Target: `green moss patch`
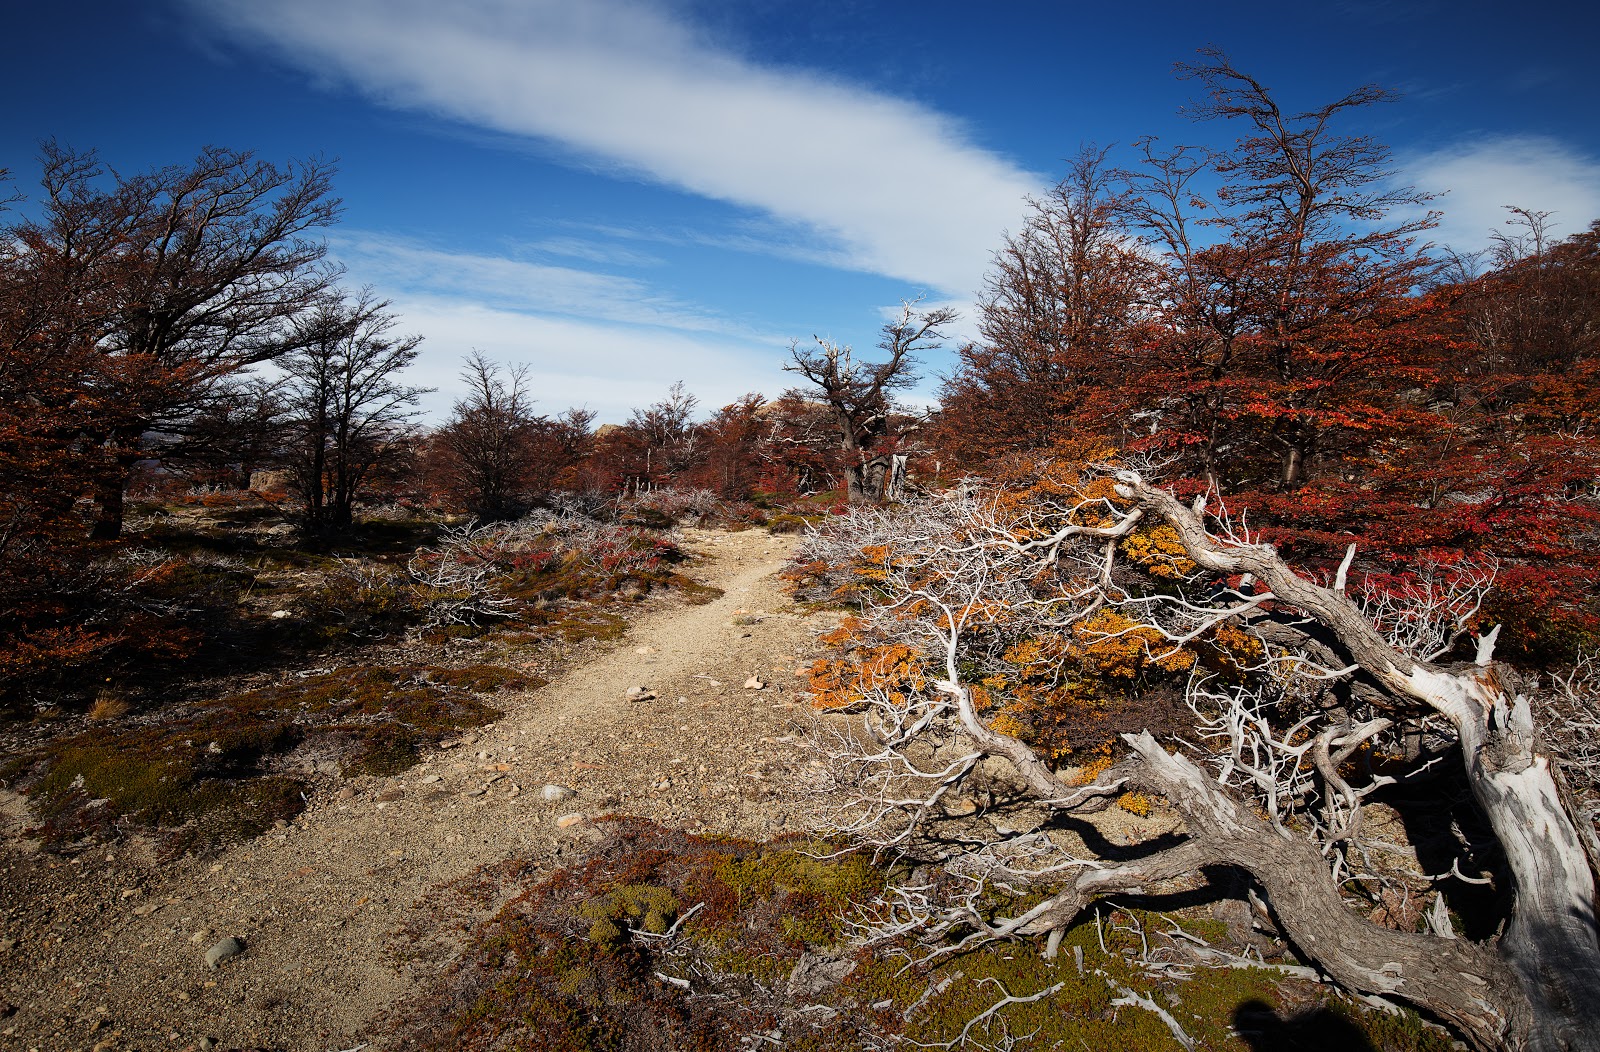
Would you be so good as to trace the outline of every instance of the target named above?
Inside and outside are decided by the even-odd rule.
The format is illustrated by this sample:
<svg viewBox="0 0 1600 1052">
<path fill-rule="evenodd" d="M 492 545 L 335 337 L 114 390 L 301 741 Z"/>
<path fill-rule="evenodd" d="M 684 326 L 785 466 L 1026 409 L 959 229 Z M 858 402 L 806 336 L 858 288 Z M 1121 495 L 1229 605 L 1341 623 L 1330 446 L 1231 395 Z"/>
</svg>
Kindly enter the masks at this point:
<svg viewBox="0 0 1600 1052">
<path fill-rule="evenodd" d="M 742 842 L 705 840 L 634 819 L 604 820 L 609 835 L 586 862 L 535 884 L 516 897 L 474 935 L 468 954 L 433 988 L 401 1008 L 389 1025 L 415 1047 L 470 1050 L 512 1048 L 539 1050 L 671 1049 L 716 1050 L 741 1047 L 739 1037 L 781 1025 L 780 1015 L 761 990 L 788 974 L 815 937 L 834 942 L 849 902 L 846 890 L 880 887 L 880 878 L 855 859 L 835 862 L 808 858 L 794 845 L 759 846 Z M 658 979 L 657 971 L 676 977 L 687 968 L 721 976 L 715 998 Z M 661 935 L 674 926 L 686 956 L 663 961 Z M 843 1025 L 846 1039 L 803 1047 L 858 1048 L 851 1025 Z M 803 931 L 783 923 L 803 918 L 816 924 Z"/>
<path fill-rule="evenodd" d="M 161 833 L 176 850 L 204 850 L 223 842 L 249 837 L 302 811 L 306 784 L 273 772 L 273 762 L 308 740 L 329 743 L 341 751 L 345 774 L 393 775 L 412 766 L 427 746 L 466 728 L 488 723 L 501 714 L 480 696 L 500 689 L 531 689 L 544 681 L 500 666 L 480 665 L 454 669 L 425 666 L 394 666 L 348 669 L 289 679 L 273 686 L 206 701 L 165 715 L 159 725 L 117 724 L 60 740 L 12 765 L 32 798 L 46 840 L 69 841 L 131 826 Z"/>
<path fill-rule="evenodd" d="M 1043 940 L 996 943 L 915 968 L 901 951 L 927 952 L 904 944 L 865 949 L 847 944 L 846 920 L 855 904 L 880 894 L 891 873 L 858 857 L 820 858 L 822 846 L 798 841 L 765 845 L 701 839 L 635 819 L 604 820 L 608 835 L 586 862 L 543 878 L 527 867 L 499 868 L 504 880 L 533 882 L 471 935 L 468 951 L 434 986 L 400 1009 L 388 1022 L 396 1044 L 433 1049 L 727 1049 L 753 1044 L 801 1050 L 879 1049 L 898 1042 L 944 1045 L 1004 996 L 1026 997 L 1056 988 L 1035 1002 L 1011 1004 L 968 1035 L 976 1047 L 1002 1047 L 1008 1034 L 1021 1047 L 1176 1051 L 1181 1046 L 1155 1012 L 1117 1001 L 1123 988 L 1149 998 L 1173 1015 L 1199 1049 L 1244 1052 L 1258 1048 L 1446 1052 L 1451 1042 L 1412 1015 L 1385 1016 L 1341 1001 L 1325 987 L 1284 979 L 1267 969 L 1191 969 L 1188 978 L 1154 978 L 1136 964 L 1153 946 L 1159 955 L 1173 926 L 1220 937 L 1219 923 L 1108 907 L 1067 933 L 1054 960 L 1043 959 Z M 834 961 L 832 982 L 790 984 L 798 965 Z M 463 892 L 483 900 L 482 880 L 464 881 Z M 993 911 L 1012 913 L 1022 901 L 990 902 Z"/>
</svg>

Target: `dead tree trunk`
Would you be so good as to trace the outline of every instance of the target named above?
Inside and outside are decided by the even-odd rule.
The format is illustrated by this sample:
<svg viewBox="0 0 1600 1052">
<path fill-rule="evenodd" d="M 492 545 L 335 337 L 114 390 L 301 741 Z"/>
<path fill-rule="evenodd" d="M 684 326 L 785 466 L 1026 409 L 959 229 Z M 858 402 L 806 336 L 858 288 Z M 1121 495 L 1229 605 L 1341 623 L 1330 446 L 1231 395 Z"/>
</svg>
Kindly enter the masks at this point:
<svg viewBox="0 0 1600 1052">
<path fill-rule="evenodd" d="M 1093 901 L 1109 894 L 1148 891 L 1160 880 L 1203 881 L 1202 866 L 1232 865 L 1252 873 L 1299 952 L 1346 989 L 1372 998 L 1403 1000 L 1446 1022 L 1476 1050 L 1600 1052 L 1600 945 L 1595 926 L 1595 881 L 1577 820 L 1564 801 L 1552 759 L 1536 733 L 1530 702 L 1511 669 L 1492 661 L 1493 632 L 1480 641 L 1475 663 L 1447 666 L 1415 656 L 1444 650 L 1392 633 L 1344 594 L 1344 569 L 1331 587 L 1299 577 L 1271 547 L 1208 532 L 1206 514 L 1129 473 L 1116 474 L 1114 499 L 1095 478 L 1075 491 L 1066 486 L 1019 510 L 976 493 L 958 493 L 895 511 L 858 512 L 842 526 L 844 549 L 811 554 L 843 565 L 872 549 L 879 591 L 862 609 L 871 631 L 941 655 L 943 670 L 931 689 L 908 697 L 868 691 L 860 701 L 872 741 L 859 752 L 849 739 L 828 747 L 836 786 L 847 790 L 836 827 L 884 850 L 897 851 L 940 814 L 986 755 L 1008 760 L 1031 803 L 1061 815 L 1098 809 L 1133 785 L 1168 799 L 1184 820 L 1182 841 L 1129 861 L 1083 858 L 1044 832 L 975 842 L 945 866 L 976 890 L 944 903 L 922 888 L 880 900 L 862 938 L 897 938 L 916 931 L 929 961 L 991 939 L 1060 931 Z M 1201 671 L 1187 688 L 1200 735 L 1222 744 L 1202 757 L 1214 770 L 1167 750 L 1148 733 L 1124 736 L 1132 754 L 1088 786 L 1068 786 L 1028 742 L 997 729 L 1002 703 L 991 689 L 981 710 L 964 675 L 997 662 L 995 639 L 1040 638 L 1080 625 L 1107 607 L 1136 615 L 1104 640 L 1133 638 L 1152 662 L 1227 623 L 1250 632 L 1262 646 L 1260 667 L 1225 691 L 1212 689 Z M 1446 920 L 1431 935 L 1392 930 L 1362 916 L 1346 898 L 1344 850 L 1358 844 L 1362 798 L 1392 780 L 1372 772 L 1358 788 L 1339 769 L 1366 742 L 1397 750 L 1420 709 L 1428 710 L 1435 740 L 1459 745 L 1469 790 L 1501 846 L 1510 880 L 1510 919 L 1498 940 L 1475 942 L 1453 936 Z M 1171 527 L 1194 565 L 1177 588 L 1169 575 L 1147 592 L 1130 585 L 1132 568 L 1115 563 L 1124 541 L 1151 522 Z M 1366 718 L 1325 722 L 1326 710 L 1275 684 L 1306 674 L 1320 684 L 1360 675 Z M 972 906 L 989 878 L 1009 886 L 1032 883 L 1050 895 L 1018 917 L 984 919 Z M 952 740 L 970 743 L 971 750 L 932 750 L 923 764 L 916 748 Z M 1250 620 L 1268 611 L 1287 642 Z M 1265 713 L 1281 703 L 1285 717 L 1275 729 Z"/>
<path fill-rule="evenodd" d="M 1183 815 L 1188 838 L 1183 844 L 1134 861 L 1087 871 L 1046 903 L 1048 907 L 1019 931 L 1023 934 L 1041 934 L 1066 925 L 1093 901 L 1110 894 L 1143 891 L 1156 881 L 1197 875 L 1202 866 L 1229 865 L 1247 870 L 1264 887 L 1273 910 L 1298 948 L 1343 987 L 1363 994 L 1412 1001 L 1445 1020 L 1475 1048 L 1487 1051 L 1514 1044 L 1516 1035 L 1535 1025 L 1536 1015 L 1517 993 L 1515 978 L 1501 959 L 1473 943 L 1393 930 L 1368 921 L 1346 905 L 1329 876 L 1326 862 L 1313 842 L 1278 830 L 1218 787 L 1214 779 L 1185 757 L 1169 753 L 1147 733 L 1125 736 L 1134 753 L 1134 765 L 1119 772 L 1118 779 L 1163 796 Z M 1589 1046 L 1531 1044 L 1527 1047 L 1574 1048 Z"/>
<path fill-rule="evenodd" d="M 1207 569 L 1222 574 L 1252 574 L 1269 588 L 1276 600 L 1305 611 L 1334 634 L 1352 661 L 1398 698 L 1420 702 L 1446 718 L 1456 731 L 1472 796 L 1499 840 L 1513 882 L 1514 907 L 1498 949 L 1513 973 L 1525 1011 L 1505 1004 L 1507 991 L 1485 990 L 1485 998 L 1502 1001 L 1506 1024 L 1527 1023 L 1525 1038 L 1513 1024 L 1499 1034 L 1505 1045 L 1536 1050 L 1600 1049 L 1600 939 L 1596 932 L 1595 883 L 1576 822 L 1566 811 L 1549 756 L 1540 748 L 1528 698 L 1518 690 L 1515 674 L 1491 660 L 1492 638 L 1481 648 L 1477 665 L 1451 669 L 1415 659 L 1386 642 L 1347 596 L 1297 576 L 1269 545 L 1220 545 L 1206 530 L 1200 512 L 1185 506 L 1168 492 L 1146 485 L 1134 474 L 1119 475 L 1119 492 L 1177 531 L 1190 558 Z M 1439 985 L 1411 974 L 1405 997 L 1452 1019 L 1448 984 Z M 1198 805 L 1180 798 L 1173 801 L 1186 815 Z M 1293 911 L 1278 907 L 1288 924 Z"/>
</svg>

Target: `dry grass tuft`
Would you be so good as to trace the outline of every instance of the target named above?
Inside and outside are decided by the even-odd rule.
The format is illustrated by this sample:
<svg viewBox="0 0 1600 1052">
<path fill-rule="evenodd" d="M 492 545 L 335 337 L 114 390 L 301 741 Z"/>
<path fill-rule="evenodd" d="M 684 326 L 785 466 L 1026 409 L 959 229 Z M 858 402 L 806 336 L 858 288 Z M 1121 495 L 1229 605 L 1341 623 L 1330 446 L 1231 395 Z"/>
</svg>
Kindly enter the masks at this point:
<svg viewBox="0 0 1600 1052">
<path fill-rule="evenodd" d="M 97 695 L 87 714 L 89 720 L 95 722 L 109 722 L 120 718 L 132 711 L 132 705 L 121 692 L 104 688 Z"/>
</svg>

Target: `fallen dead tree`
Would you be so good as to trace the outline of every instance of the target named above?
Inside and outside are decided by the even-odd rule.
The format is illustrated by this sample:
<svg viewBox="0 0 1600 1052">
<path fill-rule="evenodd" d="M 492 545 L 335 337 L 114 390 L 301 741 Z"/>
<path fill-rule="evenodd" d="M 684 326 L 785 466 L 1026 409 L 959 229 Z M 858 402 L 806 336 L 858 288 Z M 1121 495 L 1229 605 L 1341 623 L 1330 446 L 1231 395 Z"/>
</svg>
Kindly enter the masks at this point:
<svg viewBox="0 0 1600 1052">
<path fill-rule="evenodd" d="M 1064 494 L 1022 500 L 972 489 L 903 511 L 858 511 L 842 531 L 812 543 L 816 563 L 852 564 L 868 631 L 916 647 L 937 670 L 920 683 L 866 689 L 855 703 L 869 733 L 837 736 L 828 746 L 834 791 L 848 792 L 834 825 L 883 851 L 899 852 L 942 814 L 996 757 L 1008 764 L 1027 804 L 1047 816 L 1036 827 L 972 839 L 945 853 L 943 869 L 959 879 L 897 888 L 866 909 L 858 932 L 865 941 L 912 940 L 925 962 L 997 938 L 1059 933 L 1091 904 L 1109 895 L 1144 892 L 1169 881 L 1203 882 L 1207 866 L 1248 871 L 1298 954 L 1343 988 L 1375 1002 L 1406 1002 L 1443 1021 L 1474 1049 L 1600 1049 L 1600 945 L 1596 937 L 1592 822 L 1573 807 L 1534 714 L 1548 707 L 1517 671 L 1493 660 L 1495 629 L 1476 640 L 1474 660 L 1449 662 L 1493 576 L 1486 567 L 1457 567 L 1397 590 L 1364 594 L 1347 579 L 1350 558 L 1328 582 L 1308 580 L 1226 517 L 1183 502 L 1131 471 L 1089 472 Z M 1146 665 L 1188 669 L 1185 696 L 1200 740 L 1185 747 L 1144 732 L 1125 734 L 1126 756 L 1085 785 L 1068 782 L 1007 715 L 1004 684 L 1020 677 L 1017 640 L 1053 639 L 1132 648 Z M 1395 847 L 1368 838 L 1362 821 L 1376 796 L 1451 764 L 1493 836 L 1494 858 L 1464 845 L 1445 873 L 1415 875 L 1386 857 Z M 1131 790 L 1157 794 L 1181 816 L 1181 833 L 1118 862 L 1089 856 L 1059 830 Z M 1446 902 L 1449 889 L 1494 880 L 1506 912 L 1500 932 L 1475 942 L 1454 931 Z M 1423 899 L 1432 891 L 1425 932 L 1377 922 L 1360 911 L 1389 895 Z M 1044 899 L 1017 916 L 989 917 L 981 906 L 987 889 L 1048 888 Z M 1150 552 L 1152 530 L 1170 549 L 1154 578 L 1129 552 Z M 1236 637 L 1223 662 L 1181 659 L 1228 633 Z M 1572 703 L 1584 685 L 1575 677 L 1556 685 Z"/>
</svg>

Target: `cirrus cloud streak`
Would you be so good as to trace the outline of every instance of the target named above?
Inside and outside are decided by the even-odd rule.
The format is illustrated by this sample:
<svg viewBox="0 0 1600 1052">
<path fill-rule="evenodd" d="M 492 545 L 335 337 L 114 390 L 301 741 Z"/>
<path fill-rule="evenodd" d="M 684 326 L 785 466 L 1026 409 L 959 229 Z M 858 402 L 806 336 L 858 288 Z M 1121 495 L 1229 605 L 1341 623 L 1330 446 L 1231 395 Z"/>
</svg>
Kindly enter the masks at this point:
<svg viewBox="0 0 1600 1052">
<path fill-rule="evenodd" d="M 465 0 L 447 5 L 425 0 L 191 0 L 192 9 L 244 40 L 270 47 L 287 61 L 317 76 L 334 75 L 384 105 L 419 110 L 508 134 L 555 142 L 578 155 L 671 187 L 769 215 L 833 246 L 848 266 L 964 297 L 975 290 L 993 244 L 1023 216 L 1023 198 L 1044 180 L 971 142 L 958 122 L 918 104 L 800 70 L 764 66 L 709 43 L 663 9 L 633 0 Z"/>
</svg>

